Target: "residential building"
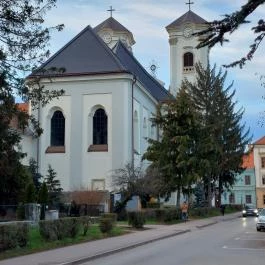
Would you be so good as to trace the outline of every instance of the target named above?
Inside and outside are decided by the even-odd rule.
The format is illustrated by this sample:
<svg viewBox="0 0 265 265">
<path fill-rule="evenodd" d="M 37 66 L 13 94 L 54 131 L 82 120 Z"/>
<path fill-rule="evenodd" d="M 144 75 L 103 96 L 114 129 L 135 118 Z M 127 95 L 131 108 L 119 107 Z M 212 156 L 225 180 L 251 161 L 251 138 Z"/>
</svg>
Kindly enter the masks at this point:
<svg viewBox="0 0 265 265">
<path fill-rule="evenodd" d="M 236 176 L 236 181 L 232 188 L 228 189 L 223 192 L 221 200 L 222 200 L 222 204 L 231 204 L 244 205 L 251 204 L 255 206 L 256 206 L 256 179 L 255 174 L 254 157 L 254 153 L 252 149 L 248 154 L 244 155 L 243 158 L 242 167 L 246 169 L 241 173 Z"/>
</svg>

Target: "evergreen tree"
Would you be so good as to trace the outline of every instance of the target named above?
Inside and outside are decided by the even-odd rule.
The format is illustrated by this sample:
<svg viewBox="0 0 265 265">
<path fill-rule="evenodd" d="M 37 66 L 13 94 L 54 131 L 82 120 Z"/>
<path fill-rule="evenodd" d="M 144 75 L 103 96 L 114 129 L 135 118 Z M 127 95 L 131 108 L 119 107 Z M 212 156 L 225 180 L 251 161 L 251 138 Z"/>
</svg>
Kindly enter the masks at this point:
<svg viewBox="0 0 265 265">
<path fill-rule="evenodd" d="M 265 3 L 265 0 L 247 0 L 247 3 L 241 7 L 241 9 L 232 13 L 228 15 L 226 14 L 224 18 L 220 20 L 215 20 L 208 23 L 209 27 L 208 29 L 195 34 L 198 35 L 205 35 L 201 42 L 198 46 L 198 48 L 206 46 L 212 47 L 218 43 L 222 44 L 228 41 L 225 37 L 226 34 L 232 34 L 238 29 L 241 24 L 249 23 L 247 17 L 254 12 L 257 8 Z M 250 49 L 247 55 L 236 61 L 226 66 L 228 67 L 232 66 L 233 67 L 239 65 L 240 69 L 247 61 L 252 59 L 254 54 L 260 45 L 264 38 L 265 34 L 265 22 L 263 18 L 258 20 L 257 26 L 253 27 L 252 29 L 255 34 L 254 42 L 250 45 Z"/>
<path fill-rule="evenodd" d="M 35 187 L 33 183 L 29 183 L 26 188 L 26 192 L 25 192 L 26 194 L 25 199 L 25 203 L 35 203 L 37 201 L 36 196 L 36 192 Z"/>
<path fill-rule="evenodd" d="M 196 156 L 199 125 L 197 121 L 198 119 L 189 96 L 183 86 L 177 95 L 176 100 L 164 103 L 159 106 L 156 117 L 152 120 L 159 128 L 162 132 L 161 139 L 157 140 L 149 139 L 150 145 L 142 158 L 153 162 L 151 166 L 160 172 L 159 177 L 162 178 L 163 188 L 160 195 L 169 197 L 171 193 L 177 191 L 177 207 L 180 203 L 180 194 L 184 189 L 188 190 L 197 178 L 196 170 L 198 162 Z"/>
<path fill-rule="evenodd" d="M 44 181 L 41 185 L 38 196 L 38 201 L 41 205 L 41 212 L 40 219 L 43 220 L 45 219 L 45 214 L 46 206 L 48 203 L 49 198 L 47 186 L 45 182 Z"/>
<path fill-rule="evenodd" d="M 205 70 L 201 65 L 196 65 L 196 83 L 191 83 L 186 80 L 185 84 L 200 118 L 201 128 L 198 149 L 198 156 L 200 161 L 201 167 L 200 173 L 203 179 L 204 184 L 206 188 L 206 193 L 208 201 L 208 205 L 211 207 L 212 193 L 215 188 L 216 183 L 218 183 L 220 196 L 224 187 L 228 187 L 233 185 L 235 181 L 235 175 L 242 171 L 241 163 L 245 148 L 250 139 L 248 136 L 249 132 L 245 130 L 244 125 L 241 125 L 243 110 L 235 111 L 235 104 L 233 98 L 235 91 L 230 92 L 232 84 L 226 88 L 224 88 L 226 73 L 223 74 L 221 70 L 216 74 L 215 66 L 211 70 L 209 65 Z"/>
<path fill-rule="evenodd" d="M 43 176 L 39 173 L 38 172 L 38 166 L 36 161 L 32 158 L 29 161 L 29 170 L 31 174 L 32 178 L 35 188 L 36 192 L 38 192 L 41 186 L 41 181 L 40 181 L 42 177 Z"/>
<path fill-rule="evenodd" d="M 29 1 L 19 0 L 14 1 L 6 0 L 0 0 L 0 67 L 0 195 L 0 203 L 17 203 L 19 199 L 25 191 L 25 169 L 21 164 L 21 159 L 25 156 L 18 149 L 20 138 L 18 133 L 10 127 L 12 118 L 17 118 L 18 124 L 18 128 L 22 130 L 27 126 L 29 121 L 31 121 L 36 130 L 35 131 L 37 136 L 42 132 L 37 121 L 26 113 L 18 109 L 14 99 L 18 95 L 24 99 L 31 100 L 33 108 L 41 104 L 46 104 L 51 98 L 61 96 L 63 91 L 49 91 L 40 86 L 37 79 L 32 79 L 32 82 L 24 82 L 24 77 L 30 73 L 46 59 L 49 54 L 46 46 L 50 38 L 50 34 L 53 29 L 61 30 L 63 26 L 59 25 L 53 28 L 48 28 L 43 26 L 45 13 L 55 6 L 56 0 L 27 0 Z"/>
<path fill-rule="evenodd" d="M 48 192 L 48 197 L 49 197 L 48 201 L 51 206 L 53 206 L 60 201 L 60 196 L 63 189 L 61 187 L 60 180 L 56 179 L 57 178 L 57 174 L 54 169 L 53 170 L 50 164 L 48 167 L 48 169 L 47 174 L 45 178 L 45 182 Z"/>
</svg>

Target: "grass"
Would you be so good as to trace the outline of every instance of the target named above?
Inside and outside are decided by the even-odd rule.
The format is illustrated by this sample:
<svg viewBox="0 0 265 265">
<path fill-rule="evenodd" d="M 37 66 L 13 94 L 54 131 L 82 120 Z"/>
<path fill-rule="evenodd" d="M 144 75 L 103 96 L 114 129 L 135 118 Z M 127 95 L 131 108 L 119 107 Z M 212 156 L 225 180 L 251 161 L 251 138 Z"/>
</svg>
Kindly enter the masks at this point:
<svg viewBox="0 0 265 265">
<path fill-rule="evenodd" d="M 129 232 L 124 228 L 119 226 L 115 226 L 110 233 L 106 234 L 102 234 L 98 226 L 99 225 L 91 225 L 88 231 L 86 236 L 83 236 L 81 229 L 76 238 L 66 238 L 62 240 L 48 242 L 42 239 L 39 232 L 38 228 L 34 227 L 30 228 L 29 238 L 29 242 L 27 246 L 23 248 L 10 249 L 0 253 L 0 260 L 34 253 L 66 246 L 87 242 L 108 237 L 118 236 Z"/>
</svg>

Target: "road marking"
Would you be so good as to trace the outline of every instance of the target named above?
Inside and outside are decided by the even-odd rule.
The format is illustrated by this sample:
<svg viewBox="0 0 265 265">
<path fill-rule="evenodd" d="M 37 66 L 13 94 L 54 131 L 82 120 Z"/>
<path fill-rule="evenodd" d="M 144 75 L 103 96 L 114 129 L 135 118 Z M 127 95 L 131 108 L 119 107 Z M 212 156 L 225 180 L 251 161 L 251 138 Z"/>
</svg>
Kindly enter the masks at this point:
<svg viewBox="0 0 265 265">
<path fill-rule="evenodd" d="M 237 237 L 236 239 L 235 237 L 235 240 L 239 240 L 240 238 L 241 237 Z"/>
<path fill-rule="evenodd" d="M 221 248 L 226 249 L 227 249 L 231 250 L 229 249 L 234 250 L 243 250 L 258 251 L 264 251 L 265 249 L 263 248 L 242 248 L 230 247 L 224 246 Z"/>
</svg>

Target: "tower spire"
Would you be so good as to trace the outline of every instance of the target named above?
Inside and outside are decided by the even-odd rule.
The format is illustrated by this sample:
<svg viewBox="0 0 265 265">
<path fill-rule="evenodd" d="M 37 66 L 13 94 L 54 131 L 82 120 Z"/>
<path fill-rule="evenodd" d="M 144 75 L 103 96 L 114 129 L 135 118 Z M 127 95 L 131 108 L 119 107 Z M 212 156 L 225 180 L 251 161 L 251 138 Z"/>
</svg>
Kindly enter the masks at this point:
<svg viewBox="0 0 265 265">
<path fill-rule="evenodd" d="M 192 2 L 189 0 L 189 2 L 184 4 L 189 5 L 189 12 L 191 10 L 190 6 L 195 3 L 193 2 Z"/>
</svg>

